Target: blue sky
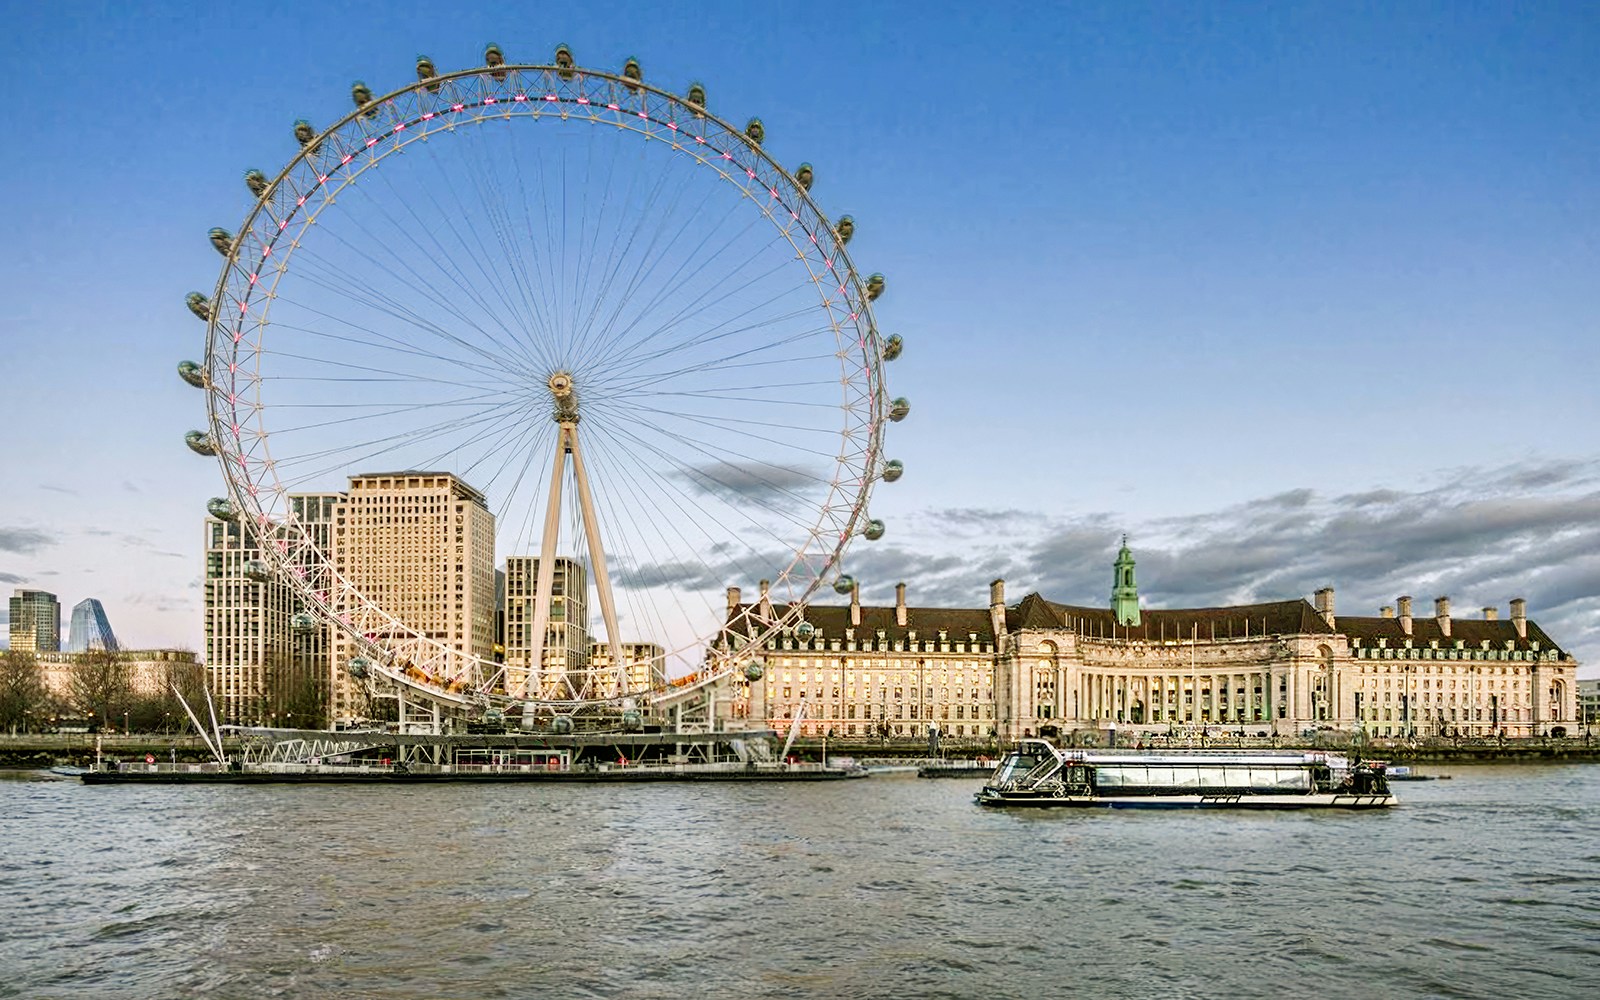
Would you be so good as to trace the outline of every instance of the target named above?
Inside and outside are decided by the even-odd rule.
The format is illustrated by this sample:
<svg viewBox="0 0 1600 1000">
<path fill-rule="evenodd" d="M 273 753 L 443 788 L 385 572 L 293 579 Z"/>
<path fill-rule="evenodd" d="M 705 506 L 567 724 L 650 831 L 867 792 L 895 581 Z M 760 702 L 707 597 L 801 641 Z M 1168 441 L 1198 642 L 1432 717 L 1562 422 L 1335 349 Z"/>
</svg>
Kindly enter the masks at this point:
<svg viewBox="0 0 1600 1000">
<path fill-rule="evenodd" d="M 236 226 L 246 208 L 243 169 L 273 169 L 292 154 L 291 120 L 343 115 L 356 77 L 381 91 L 408 81 L 418 51 L 447 69 L 475 64 L 491 39 L 514 61 L 541 61 L 564 40 L 582 63 L 611 68 L 636 54 L 651 81 L 705 81 L 713 108 L 733 119 L 760 114 L 779 160 L 817 164 L 819 202 L 858 219 L 857 266 L 889 275 L 878 321 L 909 345 L 889 374 L 916 410 L 890 437 L 909 474 L 873 501 L 893 533 L 852 567 L 874 598 L 903 576 L 926 601 L 981 602 L 991 572 L 1060 601 L 1101 601 L 1119 532 L 1132 533 L 1147 601 L 1171 605 L 1289 597 L 1333 584 L 1345 613 L 1370 613 L 1399 593 L 1452 595 L 1458 612 L 1527 595 L 1531 613 L 1586 660 L 1600 662 L 1600 572 L 1592 526 L 1600 490 L 1600 286 L 1599 13 L 1584 4 L 982 4 L 705 4 L 496 10 L 433 3 L 220 5 L 9 5 L 3 55 L 16 80 L 38 81 L 33 99 L 12 102 L 0 180 L 11 222 L 0 260 L 0 423 L 6 427 L 0 510 L 0 583 L 50 588 L 67 605 L 97 595 L 128 642 L 199 644 L 200 508 L 220 487 L 217 467 L 183 450 L 181 433 L 203 423 L 203 400 L 171 373 L 174 362 L 201 353 L 201 326 L 182 309 L 182 294 L 216 280 L 206 229 Z"/>
</svg>

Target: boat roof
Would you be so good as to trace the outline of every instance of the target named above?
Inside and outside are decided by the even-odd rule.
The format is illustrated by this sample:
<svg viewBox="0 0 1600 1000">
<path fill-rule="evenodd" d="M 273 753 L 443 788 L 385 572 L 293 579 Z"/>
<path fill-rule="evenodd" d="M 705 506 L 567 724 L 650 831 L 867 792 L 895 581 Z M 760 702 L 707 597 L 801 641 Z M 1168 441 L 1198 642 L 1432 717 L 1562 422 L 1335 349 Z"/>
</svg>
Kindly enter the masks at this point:
<svg viewBox="0 0 1600 1000">
<path fill-rule="evenodd" d="M 1344 755 L 1319 751 L 1247 750 L 1212 751 L 1206 750 L 1165 752 L 1123 751 L 1104 749 L 1060 749 L 1045 740 L 1024 740 L 1018 749 L 1023 752 L 1045 748 L 1060 759 L 1093 764 L 1137 764 L 1192 767 L 1225 765 L 1248 766 L 1300 766 L 1310 764 L 1321 764 L 1338 769 L 1349 768 L 1350 762 Z"/>
</svg>

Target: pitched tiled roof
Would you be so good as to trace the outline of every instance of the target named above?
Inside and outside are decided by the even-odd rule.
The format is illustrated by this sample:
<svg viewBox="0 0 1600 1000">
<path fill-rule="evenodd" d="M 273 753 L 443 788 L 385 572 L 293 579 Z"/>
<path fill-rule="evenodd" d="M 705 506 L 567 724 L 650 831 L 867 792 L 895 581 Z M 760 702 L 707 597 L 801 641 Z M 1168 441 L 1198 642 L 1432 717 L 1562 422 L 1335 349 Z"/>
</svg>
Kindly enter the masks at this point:
<svg viewBox="0 0 1600 1000">
<path fill-rule="evenodd" d="M 1130 628 L 1117 624 L 1110 607 L 1087 607 L 1054 603 L 1033 592 L 1005 610 L 1007 630 L 1070 628 L 1085 636 L 1151 641 L 1180 640 L 1195 636 L 1205 640 L 1275 635 L 1344 635 L 1372 645 L 1381 637 L 1398 646 L 1407 638 L 1397 618 L 1337 616 L 1332 627 L 1306 599 L 1197 609 L 1141 609 L 1141 624 Z M 989 609 L 907 607 L 907 625 L 897 626 L 894 606 L 861 606 L 861 624 L 854 627 L 856 640 L 875 638 L 880 629 L 890 641 L 906 639 L 913 630 L 921 641 L 936 639 L 942 629 L 952 641 L 965 641 L 974 633 L 980 642 L 994 642 Z M 1450 638 L 1446 638 L 1434 617 L 1415 617 L 1410 638 L 1415 646 L 1426 647 L 1436 639 L 1442 648 L 1451 648 L 1458 639 L 1475 649 L 1487 638 L 1493 648 L 1531 649 L 1534 641 L 1542 651 L 1560 648 L 1533 620 L 1526 621 L 1527 638 L 1518 637 L 1513 621 L 1453 618 Z M 813 605 L 806 607 L 804 618 L 816 628 L 818 639 L 844 639 L 851 626 L 849 605 Z M 774 612 L 781 616 L 793 605 L 775 605 Z M 755 605 L 740 604 L 739 612 Z"/>
<path fill-rule="evenodd" d="M 1261 635 L 1330 635 L 1335 632 L 1309 602 L 1303 598 L 1295 601 L 1277 601 L 1267 604 L 1240 604 L 1219 608 L 1139 608 L 1139 624 L 1131 627 L 1117 624 L 1110 608 L 1086 608 L 1046 601 L 1059 617 L 1059 621 L 1085 635 L 1159 642 L 1164 639 L 1237 639 Z"/>
<path fill-rule="evenodd" d="M 1462 640 L 1467 648 L 1480 648 L 1483 641 L 1488 640 L 1492 649 L 1530 650 L 1536 641 L 1541 652 L 1560 648 L 1534 621 L 1526 620 L 1526 638 L 1518 635 L 1514 622 L 1508 619 L 1494 620 L 1466 618 L 1451 618 L 1451 635 L 1445 636 L 1436 617 L 1413 617 L 1411 634 L 1407 635 L 1398 618 L 1339 616 L 1336 620 L 1338 631 L 1367 645 L 1374 645 L 1381 637 L 1397 647 L 1409 638 L 1415 647 L 1427 648 L 1436 640 L 1441 648 L 1452 648 L 1457 640 Z"/>
<path fill-rule="evenodd" d="M 939 632 L 944 630 L 951 641 L 968 641 L 969 634 L 976 633 L 979 642 L 994 642 L 989 611 L 985 609 L 907 607 L 907 625 L 899 626 L 896 622 L 896 611 L 894 607 L 861 606 L 861 625 L 851 626 L 849 605 L 811 605 L 805 607 L 804 620 L 815 626 L 819 638 L 844 640 L 847 629 L 854 628 L 857 640 L 875 637 L 881 628 L 888 640 L 908 639 L 908 632 L 915 631 L 919 641 L 937 639 Z M 774 613 L 781 617 L 791 605 L 774 604 Z M 753 608 L 753 604 L 742 604 L 738 610 Z"/>
</svg>

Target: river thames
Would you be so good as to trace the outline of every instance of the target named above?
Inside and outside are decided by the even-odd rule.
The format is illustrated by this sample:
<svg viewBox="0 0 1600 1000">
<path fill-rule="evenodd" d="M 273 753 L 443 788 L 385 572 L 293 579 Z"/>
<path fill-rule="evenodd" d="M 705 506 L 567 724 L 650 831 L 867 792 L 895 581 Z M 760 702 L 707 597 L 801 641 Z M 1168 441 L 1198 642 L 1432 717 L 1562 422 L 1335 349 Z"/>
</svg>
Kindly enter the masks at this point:
<svg viewBox="0 0 1600 1000">
<path fill-rule="evenodd" d="M 1444 766 L 1454 780 L 1396 785 L 1404 804 L 1388 813 L 1003 812 L 973 806 L 974 781 L 887 776 L 818 785 L 275 787 L 93 787 L 14 774 L 0 786 L 0 997 L 799 997 L 1572 997 L 1593 995 L 1600 945 L 1600 765 Z"/>
</svg>

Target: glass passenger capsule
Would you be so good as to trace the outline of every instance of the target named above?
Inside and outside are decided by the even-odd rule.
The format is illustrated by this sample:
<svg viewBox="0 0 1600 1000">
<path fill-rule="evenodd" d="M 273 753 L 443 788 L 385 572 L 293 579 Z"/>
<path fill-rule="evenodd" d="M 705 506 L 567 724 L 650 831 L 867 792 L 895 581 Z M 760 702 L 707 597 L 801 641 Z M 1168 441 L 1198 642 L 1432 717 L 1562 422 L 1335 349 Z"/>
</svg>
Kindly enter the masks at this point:
<svg viewBox="0 0 1600 1000">
<path fill-rule="evenodd" d="M 307 119 L 297 119 L 293 126 L 293 133 L 296 139 L 302 147 L 308 146 L 315 139 L 316 131 Z"/>
<path fill-rule="evenodd" d="M 891 401 L 888 416 L 891 421 L 898 422 L 902 420 L 909 414 L 910 406 L 908 400 L 904 397 L 898 397 Z"/>
<path fill-rule="evenodd" d="M 687 91 L 686 98 L 689 103 L 697 107 L 702 108 L 706 107 L 706 91 L 702 84 L 698 82 L 692 82 Z"/>
<path fill-rule="evenodd" d="M 866 539 L 875 541 L 882 538 L 885 532 L 885 525 L 883 521 L 879 519 L 873 519 L 868 521 L 862 533 Z"/>
<path fill-rule="evenodd" d="M 882 358 L 886 361 L 893 361 L 901 355 L 903 348 L 903 339 L 900 335 L 896 334 L 887 338 L 883 343 Z"/>
<path fill-rule="evenodd" d="M 354 104 L 358 109 L 362 109 L 365 117 L 375 117 L 377 109 L 373 104 L 373 94 L 369 87 L 362 81 L 357 80 L 352 84 L 351 97 Z"/>
<path fill-rule="evenodd" d="M 567 715 L 556 715 L 551 722 L 551 731 L 559 735 L 566 735 L 572 732 L 574 727 L 572 718 Z"/>
<path fill-rule="evenodd" d="M 848 244 L 853 237 L 855 230 L 855 225 L 852 215 L 843 215 L 838 220 L 835 228 L 836 234 L 841 244 Z"/>
<path fill-rule="evenodd" d="M 231 500 L 223 497 L 214 497 L 207 501 L 206 508 L 209 515 L 220 520 L 231 521 L 237 517 L 237 510 Z"/>
<path fill-rule="evenodd" d="M 364 679 L 369 675 L 371 667 L 370 661 L 364 657 L 354 657 L 348 663 L 347 669 L 350 676 L 357 679 Z"/>
<path fill-rule="evenodd" d="M 209 301 L 206 296 L 197 291 L 191 291 L 185 298 L 186 305 L 194 315 L 204 321 L 209 322 L 211 318 L 211 309 Z"/>
<path fill-rule="evenodd" d="M 869 302 L 876 301 L 881 295 L 885 289 L 886 285 L 884 276 L 880 273 L 874 273 L 868 277 L 866 284 L 866 294 Z"/>
<path fill-rule="evenodd" d="M 898 460 L 888 460 L 884 465 L 881 474 L 884 481 L 889 482 L 894 482 L 899 480 L 903 474 L 903 463 Z"/>
<path fill-rule="evenodd" d="M 633 57 L 629 57 L 623 66 L 622 75 L 625 80 L 631 82 L 627 84 L 630 90 L 638 90 L 637 84 L 642 80 L 642 69 L 637 59 Z"/>
<path fill-rule="evenodd" d="M 794 634 L 797 639 L 801 641 L 809 641 L 815 636 L 816 632 L 815 626 L 811 623 L 807 621 L 801 621 L 794 627 Z"/>
<path fill-rule="evenodd" d="M 269 182 L 263 172 L 257 169 L 250 169 L 244 175 L 247 186 L 253 195 L 259 198 L 268 190 Z"/>
<path fill-rule="evenodd" d="M 206 382 L 205 372 L 200 364 L 190 360 L 185 360 L 178 363 L 177 370 L 181 378 L 191 386 L 204 389 Z"/>
<path fill-rule="evenodd" d="M 624 729 L 628 731 L 636 731 L 642 728 L 643 722 L 643 718 L 640 712 L 635 709 L 629 709 L 622 713 L 621 721 Z"/>
<path fill-rule="evenodd" d="M 290 623 L 293 631 L 303 633 L 314 631 L 317 627 L 318 623 L 316 616 L 309 612 L 302 611 L 295 614 L 291 617 Z"/>
<path fill-rule="evenodd" d="M 760 680 L 764 675 L 765 670 L 762 662 L 757 659 L 746 664 L 743 673 L 747 680 L 753 682 Z"/>
<path fill-rule="evenodd" d="M 840 576 L 833 585 L 834 590 L 838 593 L 843 594 L 849 594 L 854 590 L 856 583 L 852 576 L 846 574 Z"/>
<path fill-rule="evenodd" d="M 796 171 L 795 176 L 797 182 L 802 189 L 808 192 L 811 190 L 814 180 L 814 171 L 812 166 L 809 162 L 800 164 Z"/>
<path fill-rule="evenodd" d="M 225 257 L 229 256 L 232 250 L 233 242 L 233 235 L 226 229 L 219 227 L 214 227 L 208 231 L 208 238 L 216 251 Z"/>
<path fill-rule="evenodd" d="M 274 577 L 270 566 L 266 561 L 259 559 L 253 559 L 245 562 L 242 568 L 242 574 L 245 578 L 255 582 L 270 582 Z"/>
<path fill-rule="evenodd" d="M 193 430 L 185 434 L 185 443 L 194 453 L 208 457 L 214 457 L 217 453 L 215 445 L 210 435 L 206 432 L 198 430 Z"/>
<path fill-rule="evenodd" d="M 765 134 L 764 125 L 760 118 L 751 118 L 747 123 L 744 134 L 752 143 L 759 146 L 764 142 Z"/>
<path fill-rule="evenodd" d="M 494 44 L 489 44 L 485 50 L 484 57 L 485 65 L 492 69 L 504 66 L 505 60 L 501 49 Z M 496 80 L 504 80 L 506 75 L 503 70 L 499 72 L 492 72 L 491 76 Z"/>
<path fill-rule="evenodd" d="M 555 50 L 554 61 L 558 71 L 558 75 L 564 80 L 570 80 L 576 75 L 572 72 L 574 65 L 574 60 L 570 47 L 563 43 L 558 45 Z"/>
<path fill-rule="evenodd" d="M 416 61 L 416 72 L 418 81 L 426 81 L 431 80 L 437 75 L 435 66 L 431 58 L 423 54 L 419 54 Z M 436 82 L 425 85 L 428 92 L 437 92 L 440 85 Z"/>
</svg>

